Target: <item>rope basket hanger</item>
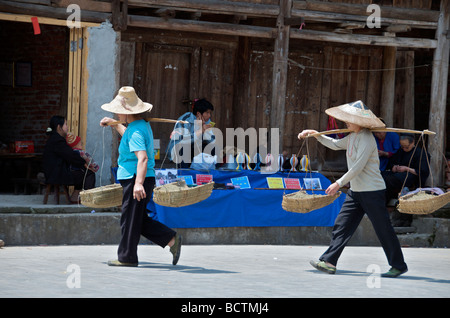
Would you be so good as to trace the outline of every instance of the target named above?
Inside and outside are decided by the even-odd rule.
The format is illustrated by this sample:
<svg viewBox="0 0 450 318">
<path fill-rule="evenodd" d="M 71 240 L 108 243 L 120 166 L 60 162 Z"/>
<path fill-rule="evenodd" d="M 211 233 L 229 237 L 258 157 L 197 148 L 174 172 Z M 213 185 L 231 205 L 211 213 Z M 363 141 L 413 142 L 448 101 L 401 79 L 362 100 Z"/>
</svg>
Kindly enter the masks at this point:
<svg viewBox="0 0 450 318">
<path fill-rule="evenodd" d="M 187 185 L 184 179 L 179 178 L 174 182 L 156 187 L 153 191 L 153 201 L 159 205 L 169 207 L 183 207 L 197 203 L 207 199 L 211 194 L 214 186 L 214 182 L 211 182 L 204 184 L 191 187 Z M 161 169 L 167 157 L 167 151 L 160 168 Z M 175 127 L 179 122 L 190 124 L 187 122 L 176 121 Z M 175 164 L 178 171 L 178 163 Z"/>
<path fill-rule="evenodd" d="M 419 191 L 412 193 L 407 194 L 399 197 L 399 202 L 397 206 L 397 210 L 402 213 L 408 214 L 425 215 L 430 214 L 450 203 L 450 192 L 446 192 L 442 194 L 437 195 L 431 194 L 427 191 L 421 188 L 420 187 Z M 429 163 L 428 156 L 425 145 L 424 134 L 421 135 L 416 145 L 412 156 L 409 162 L 408 167 L 410 167 L 413 156 L 418 146 L 420 139 L 423 145 L 422 152 L 425 151 L 425 156 L 427 160 L 427 164 L 430 171 L 431 183 L 433 189 L 433 178 Z M 401 192 L 403 191 L 409 171 L 408 169 L 402 188 Z M 422 155 L 421 153 L 420 159 L 422 159 Z M 420 177 L 420 170 L 419 172 L 419 179 Z M 419 164 L 420 167 L 420 161 Z"/>
<path fill-rule="evenodd" d="M 80 197 L 80 203 L 85 206 L 93 208 L 108 208 L 120 206 L 122 205 L 123 195 L 123 189 L 121 185 L 115 182 L 114 184 L 102 186 L 87 190 L 84 190 L 79 193 Z M 104 163 L 105 147 L 104 134 L 106 127 L 103 127 L 102 134 L 102 144 L 103 152 L 101 168 L 100 173 L 100 181 L 102 178 L 102 172 Z M 88 171 L 86 168 L 85 179 Z M 83 181 L 83 189 L 84 187 L 84 179 Z M 94 152 L 95 155 L 95 149 Z"/>
<path fill-rule="evenodd" d="M 450 192 L 438 195 L 428 194 L 423 190 L 399 197 L 399 203 L 397 207 L 400 213 L 415 214 L 430 214 L 446 205 L 450 202 Z M 309 195 L 304 189 L 295 193 L 284 195 L 282 205 L 286 211 L 302 213 L 306 213 L 330 204 L 340 195 L 340 191 L 333 196 L 312 194 L 314 195 Z M 372 132 L 386 132 L 409 133 L 421 134 L 421 138 L 423 142 L 424 135 L 435 135 L 435 132 L 427 130 L 421 131 L 396 128 L 385 128 L 381 129 L 371 129 Z M 305 138 L 322 135 L 344 133 L 351 132 L 347 129 L 337 129 L 333 130 L 329 130 L 310 135 Z M 427 154 L 426 156 L 428 166 L 430 167 Z M 307 151 L 309 156 L 308 144 L 306 142 Z M 433 184 L 433 180 L 430 169 L 430 176 Z M 426 151 L 424 141 L 423 143 L 425 152 Z M 414 151 L 418 148 L 416 144 Z M 404 183 L 402 189 L 404 188 Z"/>
<path fill-rule="evenodd" d="M 123 190 L 122 186 L 118 183 L 102 186 L 80 192 L 80 201 L 82 205 L 93 208 L 107 208 L 121 206 L 123 198 Z M 176 123 L 176 120 L 161 118 L 149 118 L 145 121 L 168 123 Z M 105 147 L 104 134 L 106 127 L 103 127 L 102 134 L 102 144 L 103 152 L 102 163 L 100 172 L 102 173 L 103 169 L 105 152 Z M 123 124 L 125 122 L 115 121 L 113 122 L 109 122 L 106 126 L 114 126 L 119 124 Z M 87 170 L 86 169 L 85 179 L 87 174 Z M 84 180 L 83 182 L 83 189 L 84 187 Z M 100 175 L 100 181 L 102 178 Z"/>
<path fill-rule="evenodd" d="M 156 187 L 153 192 L 153 198 L 154 202 L 160 205 L 168 207 L 181 207 L 191 205 L 202 201 L 207 199 L 211 194 L 214 186 L 214 182 L 212 182 L 194 187 L 187 186 L 185 180 L 180 179 L 175 182 L 160 186 Z"/>
<path fill-rule="evenodd" d="M 399 197 L 399 203 L 397 206 L 398 211 L 402 213 L 423 215 L 424 214 L 430 214 L 450 203 L 450 191 L 439 195 L 428 194 L 425 190 L 421 189 L 417 192 L 404 195 Z M 435 135 L 435 132 L 428 130 L 419 131 L 415 130 L 396 128 L 390 128 L 386 127 L 381 129 L 371 129 L 372 132 L 387 132 L 406 133 L 421 134 L 419 141 L 422 140 L 423 147 L 422 151 L 426 151 L 424 139 L 424 135 Z M 338 133 L 349 132 L 349 129 L 338 129 L 334 130 L 326 131 L 310 135 L 307 137 L 317 136 L 327 134 L 334 134 Z M 425 155 L 428 166 L 430 169 L 430 164 L 428 159 L 428 155 Z M 433 184 L 433 177 L 430 170 L 431 183 Z M 414 153 L 416 150 L 419 142 L 415 146 Z M 402 186 L 402 190 L 404 189 L 405 181 Z M 410 166 L 412 157 L 411 158 L 408 167 Z"/>
<path fill-rule="evenodd" d="M 310 189 L 313 193 L 311 194 L 307 193 L 305 189 L 289 194 L 285 194 L 285 190 L 283 193 L 282 207 L 285 211 L 297 213 L 308 213 L 314 210 L 319 209 L 328 205 L 332 203 L 340 196 L 341 192 L 339 190 L 335 195 L 321 194 L 314 194 L 314 191 L 324 191 L 322 190 L 314 189 Z M 297 158 L 300 154 L 304 144 L 306 144 L 307 154 L 310 159 L 309 150 L 307 139 L 305 139 L 302 144 L 297 156 Z M 311 174 L 311 170 L 310 168 L 310 176 Z M 289 178 L 290 171 L 288 175 Z"/>
</svg>

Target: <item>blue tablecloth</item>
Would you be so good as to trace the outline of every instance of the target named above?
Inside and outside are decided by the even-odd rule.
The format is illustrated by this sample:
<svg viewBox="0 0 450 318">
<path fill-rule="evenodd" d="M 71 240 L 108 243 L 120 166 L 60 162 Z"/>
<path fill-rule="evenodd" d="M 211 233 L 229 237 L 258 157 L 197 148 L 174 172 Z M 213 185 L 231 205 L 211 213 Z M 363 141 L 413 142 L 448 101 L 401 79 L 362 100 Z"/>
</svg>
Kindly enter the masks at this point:
<svg viewBox="0 0 450 318">
<path fill-rule="evenodd" d="M 345 194 L 343 194 L 331 204 L 327 206 L 309 213 L 294 213 L 283 210 L 281 205 L 283 194 L 291 193 L 299 190 L 259 190 L 254 188 L 268 188 L 266 177 L 298 178 L 303 187 L 303 178 L 320 178 L 322 188 L 326 189 L 330 184 L 330 180 L 318 173 L 306 173 L 294 172 L 290 173 L 262 174 L 256 171 L 247 170 L 237 171 L 226 171 L 212 170 L 208 172 L 189 170 L 178 170 L 178 175 L 192 175 L 195 183 L 195 174 L 209 174 L 213 176 L 213 181 L 220 183 L 231 183 L 231 178 L 247 176 L 252 189 L 214 190 L 208 199 L 190 206 L 175 208 L 160 206 L 151 201 L 148 207 L 154 214 L 157 220 L 172 228 L 226 227 L 258 227 L 281 226 L 332 226 L 345 198 Z"/>
</svg>

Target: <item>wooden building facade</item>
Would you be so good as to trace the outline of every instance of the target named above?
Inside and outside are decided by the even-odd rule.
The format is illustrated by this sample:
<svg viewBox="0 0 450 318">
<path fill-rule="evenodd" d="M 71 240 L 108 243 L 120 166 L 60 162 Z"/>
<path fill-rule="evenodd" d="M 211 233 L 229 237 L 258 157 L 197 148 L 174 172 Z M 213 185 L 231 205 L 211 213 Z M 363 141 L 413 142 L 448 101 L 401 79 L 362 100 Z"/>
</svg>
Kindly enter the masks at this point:
<svg viewBox="0 0 450 318">
<path fill-rule="evenodd" d="M 214 106 L 213 119 L 218 129 L 235 128 L 280 128 L 281 149 L 295 155 L 302 146 L 296 135 L 305 128 L 327 130 L 328 118 L 324 109 L 355 100 L 363 100 L 378 116 L 383 117 L 389 126 L 437 131 L 437 136 L 429 139 L 428 149 L 431 154 L 432 172 L 439 185 L 443 183 L 443 155 L 446 151 L 447 131 L 449 36 L 450 0 L 340 0 L 326 1 L 292 0 L 177 0 L 28 0 L 10 1 L 0 0 L 0 20 L 18 19 L 25 14 L 62 21 L 68 17 L 67 6 L 74 3 L 80 6 L 83 26 L 79 31 L 71 30 L 72 39 L 88 37 L 90 28 L 107 20 L 111 22 L 120 39 L 120 72 L 116 89 L 125 85 L 135 86 L 138 96 L 154 105 L 153 117 L 176 118 L 190 109 L 189 102 L 196 98 L 207 98 Z M 68 86 L 68 114 L 73 130 L 86 138 L 85 117 L 88 111 L 85 99 L 87 79 L 83 76 L 83 54 L 72 57 L 79 60 L 71 74 L 77 74 Z M 320 161 L 343 163 L 341 154 L 326 151 L 315 143 L 310 143 L 310 155 Z M 161 140 L 162 156 L 173 126 L 161 124 L 152 124 L 155 137 Z M 421 85 L 428 87 L 428 104 L 416 105 Z M 417 80 L 417 74 L 427 73 L 428 83 Z"/>
</svg>

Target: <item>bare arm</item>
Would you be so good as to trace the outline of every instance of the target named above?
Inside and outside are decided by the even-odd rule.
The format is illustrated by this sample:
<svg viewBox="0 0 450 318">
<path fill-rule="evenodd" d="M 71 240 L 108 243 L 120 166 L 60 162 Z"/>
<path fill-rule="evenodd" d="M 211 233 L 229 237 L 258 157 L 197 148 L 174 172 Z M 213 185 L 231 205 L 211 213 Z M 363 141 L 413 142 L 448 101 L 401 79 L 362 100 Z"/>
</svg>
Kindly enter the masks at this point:
<svg viewBox="0 0 450 318">
<path fill-rule="evenodd" d="M 140 151 L 136 151 L 135 154 L 138 159 L 136 177 L 135 183 L 133 191 L 133 198 L 137 199 L 139 201 L 142 199 L 146 198 L 146 193 L 143 185 L 147 171 L 148 158 L 147 153 L 147 152 L 142 150 Z"/>
<path fill-rule="evenodd" d="M 104 117 L 100 122 L 100 126 L 105 127 L 109 126 L 107 124 L 111 122 L 115 122 L 116 120 L 113 119 L 108 117 Z M 122 137 L 124 133 L 126 129 L 126 128 L 123 124 L 119 124 L 112 126 L 112 128 L 113 126 Z"/>
</svg>

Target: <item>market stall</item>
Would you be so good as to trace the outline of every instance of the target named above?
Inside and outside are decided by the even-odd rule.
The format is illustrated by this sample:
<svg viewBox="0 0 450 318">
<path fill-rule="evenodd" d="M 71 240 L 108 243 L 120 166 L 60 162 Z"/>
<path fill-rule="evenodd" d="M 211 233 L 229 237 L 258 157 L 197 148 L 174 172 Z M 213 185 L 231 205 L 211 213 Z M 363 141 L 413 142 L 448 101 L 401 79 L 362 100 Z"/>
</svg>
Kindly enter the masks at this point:
<svg viewBox="0 0 450 318">
<path fill-rule="evenodd" d="M 160 206 L 151 201 L 147 207 L 157 219 L 170 227 L 177 228 L 222 227 L 239 227 L 300 226 L 333 226 L 336 217 L 345 198 L 345 193 L 331 204 L 327 206 L 309 213 L 295 213 L 284 211 L 281 205 L 283 194 L 294 192 L 298 189 L 279 189 L 277 184 L 294 188 L 298 185 L 305 188 L 305 180 L 307 188 L 311 186 L 325 189 L 330 185 L 330 181 L 318 172 L 307 173 L 297 172 L 293 173 L 279 172 L 272 174 L 263 174 L 257 171 L 246 170 L 236 171 L 225 171 L 215 170 L 207 171 L 187 170 L 179 169 L 177 173 L 187 179 L 188 184 L 191 181 L 212 179 L 216 184 L 224 184 L 223 188 L 228 184 L 240 185 L 239 188 L 230 189 L 215 189 L 208 199 L 190 206 L 175 208 Z"/>
</svg>

